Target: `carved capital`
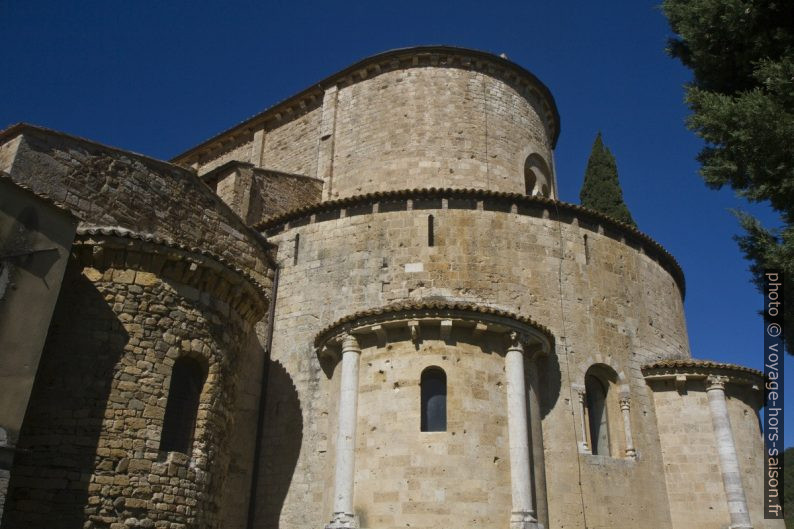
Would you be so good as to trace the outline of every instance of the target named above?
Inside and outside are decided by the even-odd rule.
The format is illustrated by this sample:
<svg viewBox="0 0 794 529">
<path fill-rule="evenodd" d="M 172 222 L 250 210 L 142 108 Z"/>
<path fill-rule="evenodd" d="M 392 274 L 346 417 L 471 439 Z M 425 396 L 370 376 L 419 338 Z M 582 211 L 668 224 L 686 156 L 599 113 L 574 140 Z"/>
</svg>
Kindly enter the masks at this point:
<svg viewBox="0 0 794 529">
<path fill-rule="evenodd" d="M 626 395 L 621 395 L 619 399 L 619 404 L 622 411 L 629 411 L 630 407 L 630 400 L 631 402 L 630 396 Z"/>
<path fill-rule="evenodd" d="M 714 390 L 719 390 L 724 391 L 725 385 L 728 381 L 728 377 L 723 375 L 709 375 L 706 380 L 707 391 Z"/>
<path fill-rule="evenodd" d="M 524 347 L 525 337 L 521 334 L 516 331 L 511 331 L 508 335 L 508 351 L 517 351 L 524 354 L 525 349 Z"/>
<path fill-rule="evenodd" d="M 342 340 L 342 353 L 349 352 L 354 352 L 359 353 L 361 352 L 359 343 L 356 337 L 352 334 L 345 334 Z"/>
</svg>

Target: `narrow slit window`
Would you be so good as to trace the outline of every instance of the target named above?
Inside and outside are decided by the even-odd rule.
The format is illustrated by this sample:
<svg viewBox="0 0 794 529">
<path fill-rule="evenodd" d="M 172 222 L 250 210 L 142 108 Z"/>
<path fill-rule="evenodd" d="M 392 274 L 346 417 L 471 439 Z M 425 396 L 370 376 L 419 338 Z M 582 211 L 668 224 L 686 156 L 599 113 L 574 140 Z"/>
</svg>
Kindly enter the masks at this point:
<svg viewBox="0 0 794 529">
<path fill-rule="evenodd" d="M 434 244 L 434 216 L 429 214 L 428 219 L 428 246 L 433 248 Z"/>
<path fill-rule="evenodd" d="M 446 407 L 447 387 L 447 381 L 445 371 L 438 367 L 428 367 L 422 372 L 420 385 L 421 389 L 421 432 L 439 432 L 446 431 L 447 427 Z"/>
<path fill-rule="evenodd" d="M 584 233 L 583 238 L 584 248 L 585 258 L 586 264 L 589 264 L 590 260 L 590 255 L 589 246 L 588 235 Z"/>
<path fill-rule="evenodd" d="M 293 260 L 293 265 L 296 265 L 298 262 L 299 251 L 300 241 L 300 234 L 296 234 L 294 241 Z"/>
<path fill-rule="evenodd" d="M 181 357 L 175 362 L 172 370 L 171 381 L 164 419 L 160 445 L 160 450 L 178 452 L 189 454 L 192 450 L 195 429 L 201 391 L 207 375 L 197 361 L 186 357 Z"/>
</svg>

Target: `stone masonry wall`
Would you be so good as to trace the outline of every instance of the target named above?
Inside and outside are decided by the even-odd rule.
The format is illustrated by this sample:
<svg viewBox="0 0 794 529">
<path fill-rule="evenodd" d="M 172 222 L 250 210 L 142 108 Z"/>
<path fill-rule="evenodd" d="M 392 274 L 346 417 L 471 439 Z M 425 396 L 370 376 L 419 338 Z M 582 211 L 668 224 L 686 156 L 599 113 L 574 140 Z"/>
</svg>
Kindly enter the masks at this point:
<svg viewBox="0 0 794 529">
<path fill-rule="evenodd" d="M 317 331 L 347 314 L 408 299 L 466 301 L 505 309 L 525 315 L 548 327 L 557 338 L 556 350 L 540 367 L 545 455 L 547 474 L 550 527 L 584 527 L 583 506 L 588 527 L 614 527 L 629 523 L 639 527 L 670 528 L 670 519 L 659 443 L 652 399 L 639 368 L 658 359 L 689 357 L 681 294 L 673 278 L 656 261 L 610 236 L 543 217 L 480 209 L 442 209 L 442 200 L 436 205 L 415 203 L 410 211 L 382 207 L 381 212 L 360 214 L 352 207 L 343 218 L 294 223 L 295 227 L 270 237 L 279 246 L 278 257 L 281 270 L 271 362 L 280 365 L 280 388 L 289 388 L 289 402 L 272 431 L 288 420 L 299 423 L 290 440 L 302 447 L 286 461 L 271 463 L 274 473 L 291 476 L 264 518 L 257 518 L 257 528 L 280 520 L 283 529 L 319 526 L 325 522 L 326 479 L 334 464 L 327 448 L 334 434 L 334 386 L 317 359 L 311 343 Z M 581 435 L 572 383 L 582 384 L 586 368 L 595 363 L 605 363 L 623 376 L 632 400 L 631 419 L 638 461 L 600 456 L 579 457 L 577 446 Z M 273 420 L 272 404 L 282 398 L 275 384 L 268 389 L 267 420 Z M 427 215 L 435 215 L 435 246 L 427 246 Z M 368 414 L 387 413 L 389 402 L 373 402 Z M 468 528 L 466 519 L 449 514 L 448 524 Z M 441 466 L 454 463 L 439 453 L 437 463 Z M 398 449 L 424 451 L 420 444 Z M 285 443 L 283 439 L 268 438 L 265 443 Z M 490 407 L 486 413 L 500 413 L 500 409 Z"/>
<path fill-rule="evenodd" d="M 688 380 L 684 386 L 677 387 L 674 380 L 651 382 L 661 444 L 673 529 L 713 529 L 721 526 L 714 521 L 721 520 L 726 527 L 730 520 L 722 477 L 716 439 L 711 416 L 705 382 L 701 380 Z M 763 498 L 763 448 L 758 416 L 759 394 L 750 388 L 727 384 L 726 398 L 748 507 L 753 525 L 757 529 L 780 529 L 783 523 L 776 520 L 764 520 L 762 508 Z"/>
<path fill-rule="evenodd" d="M 437 339 L 425 339 L 418 348 L 405 336 L 405 340 L 364 349 L 361 356 L 356 474 L 355 507 L 363 527 L 394 529 L 405 526 L 440 529 L 451 527 L 507 527 L 511 508 L 511 495 L 504 366 L 504 357 L 490 344 L 483 349 L 478 345 L 466 343 L 454 336 L 447 342 Z M 420 432 L 420 375 L 429 365 L 443 368 L 447 377 L 447 432 Z M 330 519 L 332 505 L 326 505 L 324 515 Z M 326 486 L 333 489 L 332 479 Z"/>
<path fill-rule="evenodd" d="M 10 529 L 86 527 L 119 529 L 150 527 L 174 529 L 192 527 L 220 527 L 219 509 L 230 452 L 229 443 L 241 351 L 253 329 L 222 303 L 214 302 L 195 288 L 140 270 L 110 267 L 101 271 L 72 264 L 62 292 L 20 439 L 3 526 Z M 201 397 L 192 454 L 161 453 L 159 445 L 173 362 L 184 354 L 203 362 L 209 372 Z"/>
<path fill-rule="evenodd" d="M 269 284 L 267 258 L 263 244 L 223 202 L 191 172 L 176 166 L 33 127 L 22 126 L 9 173 L 13 181 L 26 186 L 37 194 L 60 202 L 82 221 L 82 225 L 117 226 L 209 251 L 225 258 L 239 268 L 247 270 L 263 284 Z"/>
<path fill-rule="evenodd" d="M 340 89 L 336 106 L 333 166 L 329 198 L 335 198 L 391 189 L 461 187 L 524 193 L 524 162 L 529 154 L 538 153 L 553 167 L 551 148 L 539 110 L 539 100 L 526 97 L 508 84 L 492 75 L 465 68 L 417 67 L 387 72 Z"/>
</svg>

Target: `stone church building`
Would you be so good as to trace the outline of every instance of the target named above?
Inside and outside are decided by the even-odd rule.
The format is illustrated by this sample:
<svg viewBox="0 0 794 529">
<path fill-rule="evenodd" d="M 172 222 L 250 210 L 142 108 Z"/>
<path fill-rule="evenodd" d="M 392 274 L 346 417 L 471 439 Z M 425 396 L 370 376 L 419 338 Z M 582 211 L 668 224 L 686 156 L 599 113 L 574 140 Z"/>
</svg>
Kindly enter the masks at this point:
<svg viewBox="0 0 794 529">
<path fill-rule="evenodd" d="M 533 529 L 660 529 L 783 528 L 782 523 L 762 519 L 762 444 L 758 415 L 763 403 L 763 374 L 744 367 L 692 359 L 683 312 L 684 276 L 675 259 L 648 235 L 592 210 L 559 201 L 553 153 L 561 125 L 551 91 L 530 72 L 500 56 L 435 45 L 390 51 L 365 59 L 166 162 L 22 123 L 0 133 L 0 501 L 3 529 L 159 528 L 288 529 Z"/>
</svg>

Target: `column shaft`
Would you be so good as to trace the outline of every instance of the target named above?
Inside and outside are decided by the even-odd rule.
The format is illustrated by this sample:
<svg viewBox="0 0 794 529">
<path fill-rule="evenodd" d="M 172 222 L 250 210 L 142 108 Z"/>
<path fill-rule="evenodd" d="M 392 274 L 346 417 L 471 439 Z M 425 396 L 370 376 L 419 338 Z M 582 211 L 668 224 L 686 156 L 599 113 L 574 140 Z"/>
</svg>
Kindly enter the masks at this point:
<svg viewBox="0 0 794 529">
<path fill-rule="evenodd" d="M 636 458 L 636 451 L 633 444 L 633 438 L 631 429 L 630 414 L 630 399 L 627 395 L 620 398 L 620 406 L 622 414 L 624 426 L 625 442 L 626 442 L 625 455 L 630 458 Z"/>
<path fill-rule="evenodd" d="M 730 420 L 725 398 L 724 385 L 726 381 L 724 377 L 710 377 L 707 381 L 707 392 L 711 417 L 716 438 L 722 476 L 728 504 L 728 508 L 731 520 L 731 528 L 740 528 L 745 529 L 752 528 L 747 506 Z"/>
<path fill-rule="evenodd" d="M 534 486 L 536 509 L 536 516 L 539 521 L 548 525 L 548 509 L 546 491 L 545 458 L 542 428 L 541 403 L 538 370 L 538 354 L 536 353 L 530 361 L 529 370 L 529 410 L 530 424 L 529 431 L 531 442 L 531 455 L 533 466 Z"/>
<path fill-rule="evenodd" d="M 331 523 L 326 525 L 326 529 L 355 528 L 356 524 L 353 508 L 355 458 L 355 445 L 357 414 L 359 360 L 360 350 L 354 337 L 348 335 L 343 343 L 341 366 L 341 378 L 336 446 L 336 465 L 335 469 L 333 515 Z"/>
<path fill-rule="evenodd" d="M 506 356 L 506 367 L 509 443 L 512 495 L 512 512 L 510 524 L 511 529 L 529 529 L 539 527 L 534 513 L 531 483 L 526 401 L 527 397 L 524 376 L 524 353 L 522 344 L 515 342 L 509 347 Z"/>
</svg>

